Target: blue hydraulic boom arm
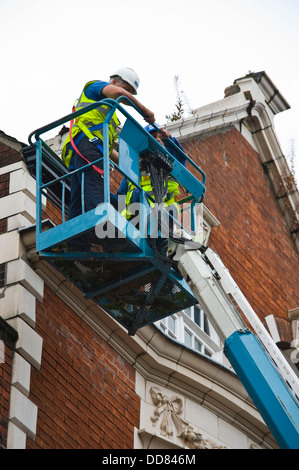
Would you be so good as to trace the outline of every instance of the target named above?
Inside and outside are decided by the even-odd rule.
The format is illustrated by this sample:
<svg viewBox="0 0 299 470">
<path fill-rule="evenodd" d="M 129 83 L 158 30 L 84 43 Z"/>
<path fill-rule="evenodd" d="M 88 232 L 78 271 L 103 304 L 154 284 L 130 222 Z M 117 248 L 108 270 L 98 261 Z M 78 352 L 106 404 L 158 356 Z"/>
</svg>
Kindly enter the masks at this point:
<svg viewBox="0 0 299 470">
<path fill-rule="evenodd" d="M 224 344 L 224 352 L 248 393 L 280 447 L 284 449 L 299 449 L 299 381 L 297 376 L 274 342 L 216 253 L 209 248 L 199 251 L 180 246 L 177 251 L 176 256 L 178 267 L 198 301 L 204 310 Z M 229 295 L 233 297 L 243 314 L 243 319 L 230 300 Z M 246 326 L 244 319 L 252 325 L 255 334 Z"/>
</svg>

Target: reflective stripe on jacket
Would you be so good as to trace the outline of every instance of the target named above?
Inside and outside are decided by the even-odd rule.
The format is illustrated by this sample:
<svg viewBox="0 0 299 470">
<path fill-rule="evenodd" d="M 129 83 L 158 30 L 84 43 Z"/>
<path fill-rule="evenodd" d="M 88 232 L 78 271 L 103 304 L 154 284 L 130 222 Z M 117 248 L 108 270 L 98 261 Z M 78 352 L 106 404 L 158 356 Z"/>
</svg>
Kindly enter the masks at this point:
<svg viewBox="0 0 299 470">
<path fill-rule="evenodd" d="M 89 128 L 96 126 L 100 126 L 104 121 L 110 109 L 110 107 L 106 105 L 100 105 L 100 106 L 76 118 L 72 128 L 72 137 L 74 138 L 79 132 L 83 132 L 90 139 L 97 137 L 103 142 L 103 130 L 101 129 L 90 131 Z M 109 127 L 109 153 L 111 154 L 114 142 L 118 137 L 116 130 L 120 123 L 117 117 L 116 113 L 114 113 L 108 127 Z M 62 157 L 67 167 L 69 167 L 71 159 L 73 154 L 73 150 L 70 144 L 70 136 L 68 135 L 62 149 Z M 76 111 L 80 110 L 95 102 L 96 101 L 86 98 L 85 91 L 88 86 L 96 81 L 90 81 L 85 85 L 77 104 L 75 110 Z"/>
</svg>

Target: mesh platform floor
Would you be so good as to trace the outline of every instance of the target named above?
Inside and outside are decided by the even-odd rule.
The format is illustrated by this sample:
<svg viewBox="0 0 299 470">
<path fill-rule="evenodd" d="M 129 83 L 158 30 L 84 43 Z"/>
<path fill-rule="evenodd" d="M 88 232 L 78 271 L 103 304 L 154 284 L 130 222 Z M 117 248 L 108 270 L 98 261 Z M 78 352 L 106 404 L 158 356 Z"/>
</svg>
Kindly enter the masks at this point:
<svg viewBox="0 0 299 470">
<path fill-rule="evenodd" d="M 134 334 L 141 327 L 159 320 L 165 317 L 194 305 L 196 301 L 191 293 L 183 286 L 184 282 L 174 273 L 170 266 L 161 262 L 157 264 L 157 260 L 153 255 L 153 262 L 137 257 L 122 261 L 121 256 L 125 253 L 140 253 L 140 249 L 132 244 L 127 238 L 100 239 L 96 238 L 93 230 L 63 243 L 46 251 L 55 255 L 55 257 L 46 259 L 52 265 L 83 292 L 86 297 L 90 298 L 127 329 L 130 334 Z M 97 252 L 106 254 L 105 258 L 96 257 Z M 109 254 L 119 255 L 119 259 L 114 260 Z"/>
</svg>

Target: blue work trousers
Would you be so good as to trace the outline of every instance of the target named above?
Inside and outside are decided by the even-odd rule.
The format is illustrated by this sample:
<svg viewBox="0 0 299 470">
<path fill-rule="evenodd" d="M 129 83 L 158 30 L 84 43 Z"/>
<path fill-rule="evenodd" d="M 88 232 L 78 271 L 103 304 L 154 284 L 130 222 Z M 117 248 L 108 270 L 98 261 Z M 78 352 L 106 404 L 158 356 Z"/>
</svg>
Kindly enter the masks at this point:
<svg viewBox="0 0 299 470">
<path fill-rule="evenodd" d="M 86 212 L 97 207 L 98 204 L 104 202 L 104 179 L 92 166 L 90 168 L 84 171 L 84 210 Z M 70 191 L 71 189 L 70 202 L 68 213 L 68 218 L 69 220 L 81 214 L 82 214 L 82 202 L 81 187 L 82 171 L 71 176 Z M 80 152 L 90 163 L 97 160 L 102 157 L 102 153 L 92 141 L 91 143 L 85 135 L 77 145 L 77 147 Z M 70 170 L 76 170 L 88 164 L 89 163 L 76 153 L 74 153 L 71 160 Z M 97 168 L 103 169 L 103 161 L 101 161 L 96 164 Z M 114 203 L 115 195 L 111 194 L 111 203 Z"/>
</svg>

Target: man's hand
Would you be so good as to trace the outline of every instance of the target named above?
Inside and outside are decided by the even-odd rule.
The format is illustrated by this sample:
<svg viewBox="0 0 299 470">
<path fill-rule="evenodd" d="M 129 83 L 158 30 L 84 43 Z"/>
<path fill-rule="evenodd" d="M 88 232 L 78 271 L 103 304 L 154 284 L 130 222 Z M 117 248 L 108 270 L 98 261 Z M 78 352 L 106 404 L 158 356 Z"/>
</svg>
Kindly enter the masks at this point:
<svg viewBox="0 0 299 470">
<path fill-rule="evenodd" d="M 110 157 L 112 161 L 118 165 L 119 163 L 119 153 L 114 149 L 113 148 L 110 156 Z"/>
<path fill-rule="evenodd" d="M 133 104 L 139 109 L 143 116 L 146 122 L 152 125 L 155 121 L 154 113 L 137 100 L 135 96 L 133 95 L 123 87 L 123 85 L 118 86 L 112 83 L 107 85 L 102 89 L 102 93 L 105 97 L 115 99 L 115 100 L 122 96 L 128 97 Z M 126 105 L 132 105 L 125 99 L 120 101 Z M 117 80 L 114 81 L 117 82 Z"/>
<path fill-rule="evenodd" d="M 167 130 L 163 128 L 160 128 L 161 139 L 164 140 L 168 139 L 170 136 L 170 132 Z"/>
<path fill-rule="evenodd" d="M 143 114 L 145 121 L 149 123 L 150 124 L 154 124 L 155 120 L 155 117 L 153 112 L 148 109 L 147 108 Z"/>
</svg>

